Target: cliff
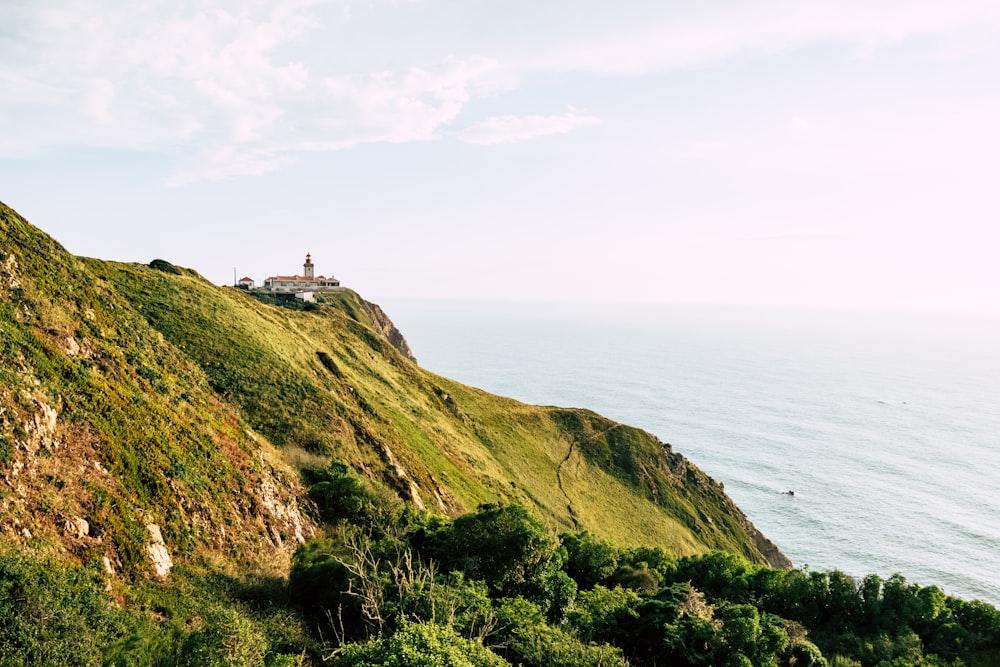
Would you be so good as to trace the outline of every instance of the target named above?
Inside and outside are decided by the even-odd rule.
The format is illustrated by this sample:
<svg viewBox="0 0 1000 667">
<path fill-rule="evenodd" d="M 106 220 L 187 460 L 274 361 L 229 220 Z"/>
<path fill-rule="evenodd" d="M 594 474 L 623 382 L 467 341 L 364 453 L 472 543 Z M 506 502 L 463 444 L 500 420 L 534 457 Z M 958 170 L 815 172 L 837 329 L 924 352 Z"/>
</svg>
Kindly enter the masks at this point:
<svg viewBox="0 0 1000 667">
<path fill-rule="evenodd" d="M 46 550 L 80 562 L 98 561 L 127 576 L 149 572 L 165 553 L 177 563 L 203 554 L 235 561 L 285 563 L 289 552 L 314 531 L 298 470 L 338 459 L 389 487 L 417 506 L 455 516 L 486 502 L 509 501 L 529 506 L 552 530 L 586 530 L 622 545 L 660 545 L 680 555 L 724 548 L 756 562 L 787 566 L 787 560 L 759 533 L 712 479 L 652 435 L 583 410 L 528 405 L 465 386 L 419 368 L 403 337 L 382 310 L 349 290 L 331 295 L 313 311 L 294 311 L 258 302 L 239 290 L 211 285 L 194 272 L 159 261 L 148 266 L 74 257 L 7 207 L 0 205 L 0 326 L 4 331 L 0 360 L 0 525 L 6 542 Z"/>
<path fill-rule="evenodd" d="M 403 335 L 385 313 L 379 305 L 361 299 L 361 303 L 367 313 L 372 324 L 373 329 L 402 355 L 415 364 L 417 361 Z"/>
</svg>

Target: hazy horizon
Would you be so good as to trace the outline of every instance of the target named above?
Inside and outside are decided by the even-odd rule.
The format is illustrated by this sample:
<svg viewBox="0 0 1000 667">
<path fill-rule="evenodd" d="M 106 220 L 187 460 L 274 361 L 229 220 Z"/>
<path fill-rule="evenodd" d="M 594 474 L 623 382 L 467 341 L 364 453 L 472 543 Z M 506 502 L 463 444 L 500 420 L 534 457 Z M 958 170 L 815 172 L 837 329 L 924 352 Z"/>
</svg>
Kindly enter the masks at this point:
<svg viewBox="0 0 1000 667">
<path fill-rule="evenodd" d="M 193 3 L 44 0 L 0 7 L 0 198 L 77 254 L 138 263 L 160 258 L 194 269 L 216 284 L 231 284 L 234 272 L 254 278 L 299 272 L 306 252 L 312 253 L 317 269 L 376 301 L 416 298 L 612 303 L 627 302 L 1000 314 L 999 201 L 994 182 L 1000 156 L 1000 88 L 993 81 L 1000 61 L 1000 5 L 985 0 L 806 3 L 778 0 L 759 3 L 543 2 L 298 0 L 280 4 L 210 0 Z"/>
</svg>

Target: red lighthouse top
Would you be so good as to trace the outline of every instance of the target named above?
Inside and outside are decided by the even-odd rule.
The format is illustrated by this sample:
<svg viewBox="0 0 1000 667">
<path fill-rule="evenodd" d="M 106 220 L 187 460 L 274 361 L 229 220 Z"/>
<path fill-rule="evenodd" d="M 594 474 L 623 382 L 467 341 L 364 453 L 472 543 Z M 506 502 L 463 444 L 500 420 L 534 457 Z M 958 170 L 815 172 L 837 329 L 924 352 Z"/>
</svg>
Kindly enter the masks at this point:
<svg viewBox="0 0 1000 667">
<path fill-rule="evenodd" d="M 307 253 L 306 258 L 306 264 L 311 264 L 311 253 Z"/>
</svg>

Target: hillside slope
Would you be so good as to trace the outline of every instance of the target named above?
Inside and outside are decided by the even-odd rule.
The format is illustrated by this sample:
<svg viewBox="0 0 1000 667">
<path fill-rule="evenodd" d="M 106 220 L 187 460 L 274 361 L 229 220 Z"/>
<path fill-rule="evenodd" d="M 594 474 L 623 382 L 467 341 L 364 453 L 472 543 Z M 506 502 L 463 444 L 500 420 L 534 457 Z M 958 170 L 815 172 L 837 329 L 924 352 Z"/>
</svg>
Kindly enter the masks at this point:
<svg viewBox="0 0 1000 667">
<path fill-rule="evenodd" d="M 4 531 L 22 543 L 46 534 L 46 544 L 79 557 L 106 556 L 126 569 L 139 566 L 153 539 L 148 523 L 161 526 L 167 549 L 174 555 L 216 551 L 237 557 L 261 548 L 281 551 L 312 529 L 295 502 L 303 497 L 295 468 L 336 458 L 385 483 L 419 506 L 455 516 L 484 502 L 513 501 L 532 507 L 547 525 L 556 530 L 584 529 L 623 545 L 658 544 L 684 555 L 722 547 L 756 562 L 787 566 L 787 560 L 754 529 L 717 483 L 651 435 L 584 410 L 532 406 L 467 387 L 420 369 L 382 311 L 346 289 L 311 311 L 295 311 L 261 303 L 237 289 L 215 287 L 191 271 L 159 261 L 147 266 L 76 258 L 4 206 L 0 210 L 0 324 L 4 333 L 0 362 L 0 474 Z M 79 518 L 92 527 L 81 535 Z"/>
<path fill-rule="evenodd" d="M 311 524 L 299 511 L 300 488 L 297 471 L 287 466 L 268 443 L 257 440 L 235 407 L 215 394 L 205 373 L 181 351 L 166 341 L 114 287 L 92 275 L 84 263 L 0 203 L 0 530 L 8 541 L 81 562 L 104 561 L 106 569 L 133 574 L 155 567 L 165 575 L 167 557 L 221 554 L 233 557 L 286 554 L 313 531 Z"/>
</svg>

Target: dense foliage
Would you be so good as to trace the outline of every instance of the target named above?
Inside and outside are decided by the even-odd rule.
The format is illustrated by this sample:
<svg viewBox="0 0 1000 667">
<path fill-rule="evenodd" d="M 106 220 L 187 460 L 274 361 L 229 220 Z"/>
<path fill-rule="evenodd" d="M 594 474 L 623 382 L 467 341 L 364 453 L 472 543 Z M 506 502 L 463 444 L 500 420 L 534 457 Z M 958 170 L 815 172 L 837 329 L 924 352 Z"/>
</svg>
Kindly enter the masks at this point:
<svg viewBox="0 0 1000 667">
<path fill-rule="evenodd" d="M 341 521 L 329 535 L 298 550 L 290 579 L 290 594 L 306 614 L 333 636 L 329 646 L 335 664 L 506 664 L 530 666 L 667 665 L 994 665 L 1000 655 L 1000 613 L 990 605 L 947 597 L 940 589 L 909 584 L 899 574 L 884 581 L 873 574 L 859 582 L 840 572 L 785 571 L 753 565 L 725 551 L 677 559 L 660 549 L 621 549 L 585 533 L 552 535 L 523 506 L 491 504 L 453 520 L 396 506 L 371 509 L 391 502 L 340 465 L 315 475 L 324 490 L 338 488 L 346 495 L 326 504 L 345 508 L 344 517 L 360 516 L 353 508 L 364 507 L 365 522 Z M 438 647 L 435 662 L 425 656 L 432 645 Z M 375 516 L 391 517 L 389 524 L 369 520 Z M 407 663 L 402 656 L 424 656 Z"/>
</svg>

